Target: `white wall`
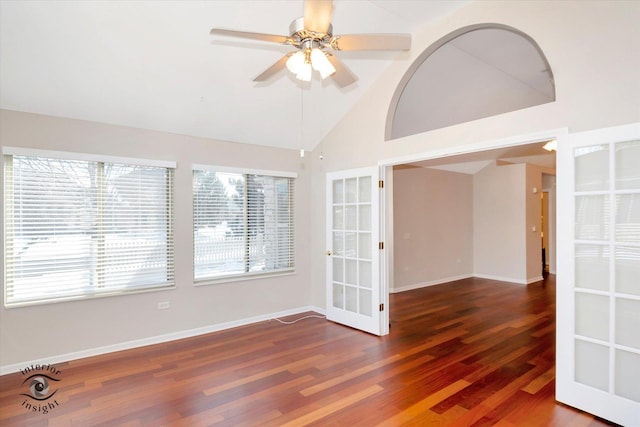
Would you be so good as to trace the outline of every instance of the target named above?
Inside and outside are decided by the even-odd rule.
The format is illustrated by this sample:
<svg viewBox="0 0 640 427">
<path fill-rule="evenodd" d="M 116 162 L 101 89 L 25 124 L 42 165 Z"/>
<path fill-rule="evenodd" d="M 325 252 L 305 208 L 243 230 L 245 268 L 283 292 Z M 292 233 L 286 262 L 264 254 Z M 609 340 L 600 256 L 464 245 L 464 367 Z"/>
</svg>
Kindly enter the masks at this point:
<svg viewBox="0 0 640 427">
<path fill-rule="evenodd" d="M 491 164 L 473 176 L 473 222 L 474 276 L 521 283 L 526 282 L 527 266 L 526 223 L 525 189 L 526 165 L 521 164 L 498 166 Z"/>
<path fill-rule="evenodd" d="M 487 1 L 471 2 L 453 14 L 427 27 L 413 39 L 411 52 L 399 55 L 398 61 L 391 65 L 345 117 L 322 142 L 323 160 L 319 160 L 317 151 L 312 157 L 311 223 L 320 225 L 313 229 L 311 242 L 313 293 L 314 304 L 325 306 L 325 259 L 324 222 L 325 202 L 324 175 L 328 171 L 375 165 L 382 161 L 433 154 L 444 149 L 464 149 L 475 144 L 566 127 L 572 132 L 640 121 L 640 81 L 637 77 L 640 59 L 640 2 L 580 1 L 547 2 L 533 1 Z M 538 43 L 552 67 L 556 86 L 556 102 L 546 104 L 390 141 L 384 140 L 388 109 L 395 90 L 412 61 L 438 39 L 461 27 L 488 22 L 500 23 L 514 27 L 526 33 Z"/>
<path fill-rule="evenodd" d="M 273 313 L 303 308 L 312 305 L 310 275 L 310 257 L 307 243 L 310 239 L 309 214 L 309 176 L 307 159 L 301 159 L 297 151 L 245 145 L 88 122 L 0 110 L 0 141 L 3 146 L 9 146 L 177 161 L 175 177 L 175 201 L 176 289 L 170 290 L 8 309 L 0 307 L 0 367 L 44 359 L 139 340 L 263 316 Z M 296 274 L 205 286 L 194 286 L 192 279 L 192 163 L 232 166 L 256 169 L 297 172 L 296 193 Z M 161 301 L 170 301 L 170 309 L 158 310 L 156 304 Z"/>
<path fill-rule="evenodd" d="M 411 289 L 427 285 L 446 282 L 473 275 L 473 180 L 471 175 L 410 166 L 394 167 L 393 186 L 394 254 L 394 292 Z"/>
</svg>

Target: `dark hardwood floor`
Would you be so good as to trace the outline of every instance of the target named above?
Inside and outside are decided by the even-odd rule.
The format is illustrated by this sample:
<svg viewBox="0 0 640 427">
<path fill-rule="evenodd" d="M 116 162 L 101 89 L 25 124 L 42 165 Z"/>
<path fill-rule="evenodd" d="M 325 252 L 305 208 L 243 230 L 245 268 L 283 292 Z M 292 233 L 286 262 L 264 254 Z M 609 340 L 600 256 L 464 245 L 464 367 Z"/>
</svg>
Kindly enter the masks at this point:
<svg viewBox="0 0 640 427">
<path fill-rule="evenodd" d="M 482 279 L 469 279 L 391 295 L 391 333 L 385 337 L 375 337 L 316 317 L 285 325 L 273 320 L 192 338 L 58 364 L 59 373 L 46 392 L 55 396 L 39 402 L 20 394 L 29 392 L 23 373 L 0 376 L 0 426 L 111 426 L 166 425 L 177 426 L 238 425 L 433 426 L 449 425 L 462 426 L 600 426 L 609 424 L 554 401 L 555 276 L 550 276 L 546 281 L 525 286 Z"/>
</svg>

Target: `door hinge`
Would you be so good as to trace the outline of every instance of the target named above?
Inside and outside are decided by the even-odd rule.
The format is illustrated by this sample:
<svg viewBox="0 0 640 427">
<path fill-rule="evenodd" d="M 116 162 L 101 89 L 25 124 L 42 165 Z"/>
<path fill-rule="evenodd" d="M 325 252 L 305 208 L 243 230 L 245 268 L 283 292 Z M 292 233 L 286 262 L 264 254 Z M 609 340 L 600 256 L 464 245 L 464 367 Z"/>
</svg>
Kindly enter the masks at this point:
<svg viewBox="0 0 640 427">
<path fill-rule="evenodd" d="M 383 311 L 384 309 L 384 304 L 380 304 L 379 307 L 379 311 Z"/>
<path fill-rule="evenodd" d="M 379 242 L 379 249 L 382 250 L 384 249 L 384 242 Z"/>
<path fill-rule="evenodd" d="M 378 187 L 380 188 L 384 188 L 384 182 L 383 180 L 379 180 L 378 183 Z"/>
</svg>

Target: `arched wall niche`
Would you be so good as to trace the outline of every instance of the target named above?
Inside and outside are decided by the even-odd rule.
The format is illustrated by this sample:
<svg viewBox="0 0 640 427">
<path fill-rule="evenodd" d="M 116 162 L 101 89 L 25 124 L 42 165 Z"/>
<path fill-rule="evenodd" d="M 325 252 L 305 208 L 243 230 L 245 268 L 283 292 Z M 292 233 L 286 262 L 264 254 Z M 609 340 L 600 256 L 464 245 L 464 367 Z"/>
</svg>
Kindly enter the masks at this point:
<svg viewBox="0 0 640 427">
<path fill-rule="evenodd" d="M 552 70 L 540 47 L 530 36 L 510 26 L 494 23 L 485 23 L 463 27 L 442 37 L 422 52 L 405 73 L 394 93 L 388 110 L 385 131 L 385 140 L 390 140 L 555 101 L 555 87 Z"/>
</svg>

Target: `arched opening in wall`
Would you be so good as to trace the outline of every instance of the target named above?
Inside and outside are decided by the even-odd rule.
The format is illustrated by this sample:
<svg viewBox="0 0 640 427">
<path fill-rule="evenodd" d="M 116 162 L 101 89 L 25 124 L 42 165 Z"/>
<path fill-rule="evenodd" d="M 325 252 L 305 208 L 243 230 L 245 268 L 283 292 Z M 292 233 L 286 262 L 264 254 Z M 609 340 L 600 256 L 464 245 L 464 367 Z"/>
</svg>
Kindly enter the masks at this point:
<svg viewBox="0 0 640 427">
<path fill-rule="evenodd" d="M 515 28 L 499 24 L 479 24 L 457 30 L 442 38 L 425 50 L 411 66 L 396 89 L 388 111 L 385 140 L 390 140 L 555 101 L 555 89 L 552 70 L 537 43 L 529 36 Z"/>
</svg>

